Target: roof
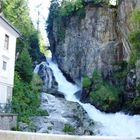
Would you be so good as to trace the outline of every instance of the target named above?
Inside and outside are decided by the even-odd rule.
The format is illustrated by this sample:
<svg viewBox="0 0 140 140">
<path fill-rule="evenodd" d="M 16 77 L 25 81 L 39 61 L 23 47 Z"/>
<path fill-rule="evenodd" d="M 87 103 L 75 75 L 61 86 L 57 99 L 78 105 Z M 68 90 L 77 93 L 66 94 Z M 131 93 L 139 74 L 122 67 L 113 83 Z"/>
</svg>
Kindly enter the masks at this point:
<svg viewBox="0 0 140 140">
<path fill-rule="evenodd" d="M 20 36 L 21 36 L 21 34 L 9 21 L 1 15 L 0 14 L 0 19 L 1 19 L 8 25 Z"/>
</svg>

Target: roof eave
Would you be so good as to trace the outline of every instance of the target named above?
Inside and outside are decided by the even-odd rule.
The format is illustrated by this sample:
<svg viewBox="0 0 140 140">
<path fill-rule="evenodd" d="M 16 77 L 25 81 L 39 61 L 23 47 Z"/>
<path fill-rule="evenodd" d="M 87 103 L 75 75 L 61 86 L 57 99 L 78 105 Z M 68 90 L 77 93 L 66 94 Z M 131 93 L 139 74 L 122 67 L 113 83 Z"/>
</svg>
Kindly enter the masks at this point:
<svg viewBox="0 0 140 140">
<path fill-rule="evenodd" d="M 21 34 L 10 22 L 1 15 L 0 14 L 0 18 L 13 29 L 18 35 L 19 38 L 21 35 Z"/>
</svg>

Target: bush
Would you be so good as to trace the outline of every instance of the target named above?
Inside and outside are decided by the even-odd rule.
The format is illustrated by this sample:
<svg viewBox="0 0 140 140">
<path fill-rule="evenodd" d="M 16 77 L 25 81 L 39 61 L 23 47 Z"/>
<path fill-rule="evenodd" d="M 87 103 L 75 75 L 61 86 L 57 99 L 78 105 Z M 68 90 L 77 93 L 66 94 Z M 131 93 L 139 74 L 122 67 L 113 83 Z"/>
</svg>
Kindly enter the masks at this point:
<svg viewBox="0 0 140 140">
<path fill-rule="evenodd" d="M 108 83 L 103 83 L 103 85 L 99 86 L 101 87 L 96 90 L 90 93 L 90 98 L 92 102 L 96 107 L 101 109 L 102 111 L 111 112 L 109 111 L 113 112 L 118 111 L 116 110 L 120 108 L 120 100 L 121 102 L 120 95 L 120 91 L 116 88 Z"/>
<path fill-rule="evenodd" d="M 17 72 L 15 72 L 15 84 L 13 92 L 12 106 L 13 112 L 18 114 L 18 117 L 19 121 L 26 122 L 24 123 L 29 123 L 29 117 L 35 115 L 39 114 L 41 115 L 46 113 L 47 116 L 47 113 L 43 111 L 39 110 L 40 102 L 40 95 L 39 93 L 41 86 L 42 81 L 41 80 L 38 76 L 34 75 L 32 80 L 31 83 L 29 83 L 23 82 Z"/>
<path fill-rule="evenodd" d="M 17 60 L 16 65 L 16 71 L 17 71 L 19 75 L 22 80 L 27 82 L 30 83 L 32 79 L 32 71 L 33 73 L 32 65 L 32 61 L 27 48 L 23 48 L 22 52 L 21 53 L 21 54 Z"/>
<path fill-rule="evenodd" d="M 132 103 L 133 111 L 135 113 L 140 114 L 140 96 L 136 97 L 135 97 Z"/>
<path fill-rule="evenodd" d="M 128 73 L 127 68 L 128 63 L 125 61 L 120 61 L 119 63 L 118 61 L 115 65 L 119 66 L 117 67 L 119 68 L 115 71 L 114 75 L 115 73 L 115 77 L 121 80 L 124 78 L 126 78 Z"/>
<path fill-rule="evenodd" d="M 83 79 L 83 87 L 85 88 L 89 88 L 91 85 L 91 81 L 89 77 L 88 76 L 84 76 Z"/>
<path fill-rule="evenodd" d="M 72 125 L 66 124 L 65 123 L 63 131 L 67 133 L 68 132 L 74 132 L 76 130 L 71 126 Z"/>
<path fill-rule="evenodd" d="M 135 64 L 138 59 L 140 59 L 140 41 L 139 43 L 140 37 L 140 30 L 136 30 L 132 32 L 129 34 L 129 39 L 132 45 L 132 50 L 130 60 L 130 64 Z"/>
<path fill-rule="evenodd" d="M 61 16 L 68 16 L 72 14 L 74 12 L 78 11 L 78 10 L 83 8 L 84 6 L 84 1 L 82 0 L 78 0 L 70 1 L 64 0 L 66 1 L 63 1 L 60 7 L 59 14 Z"/>
<path fill-rule="evenodd" d="M 92 77 L 93 82 L 95 90 L 100 88 L 103 83 L 103 80 L 101 75 L 98 71 L 97 73 L 97 70 L 94 70 Z"/>
<path fill-rule="evenodd" d="M 133 31 L 129 34 L 129 38 L 130 42 L 132 45 L 132 49 L 130 59 L 130 64 L 135 64 L 138 59 L 140 59 L 140 41 L 139 43 L 140 37 L 140 10 L 138 9 L 137 9 L 133 11 L 131 17 L 130 17 L 132 25 L 133 25 Z"/>
</svg>

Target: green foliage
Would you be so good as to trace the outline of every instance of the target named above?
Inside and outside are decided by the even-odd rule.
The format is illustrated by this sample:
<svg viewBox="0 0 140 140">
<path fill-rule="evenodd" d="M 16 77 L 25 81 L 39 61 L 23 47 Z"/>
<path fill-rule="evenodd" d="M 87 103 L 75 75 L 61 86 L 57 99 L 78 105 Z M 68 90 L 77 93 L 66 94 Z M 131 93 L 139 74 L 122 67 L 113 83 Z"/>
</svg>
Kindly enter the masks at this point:
<svg viewBox="0 0 140 140">
<path fill-rule="evenodd" d="M 3 0 L 3 12 L 5 17 L 19 30 L 22 36 L 22 39 L 18 39 L 17 42 L 17 52 L 21 52 L 23 47 L 25 47 L 29 50 L 30 56 L 31 56 L 33 61 L 38 60 L 39 60 L 41 55 L 43 55 L 40 52 L 40 43 L 39 45 L 40 36 L 37 34 L 39 34 L 36 30 L 32 22 L 29 14 L 28 1 L 26 0 Z M 38 55 L 37 53 L 38 51 Z"/>
<path fill-rule="evenodd" d="M 74 132 L 76 130 L 71 126 L 72 125 L 66 124 L 65 123 L 63 131 L 67 133 L 68 132 Z"/>
<path fill-rule="evenodd" d="M 140 114 L 140 96 L 136 97 L 135 97 L 132 103 L 133 111 L 139 114 Z"/>
<path fill-rule="evenodd" d="M 140 81 L 137 86 L 137 90 L 140 95 Z"/>
<path fill-rule="evenodd" d="M 58 1 L 59 0 L 52 0 L 51 3 L 51 5 L 49 11 L 50 11 L 47 22 L 47 31 L 50 37 L 51 36 L 52 36 L 53 29 L 53 25 L 54 21 L 56 23 L 57 31 L 57 40 L 58 38 L 57 42 L 62 41 L 64 40 L 65 36 L 65 32 L 66 24 L 69 20 L 69 16 L 74 15 L 76 13 L 77 15 L 80 19 L 84 17 L 85 15 L 84 3 L 83 0 L 73 0 L 75 1 L 64 0 L 61 2 L 61 6 Z"/>
<path fill-rule="evenodd" d="M 3 13 L 7 20 L 9 20 L 20 32 L 22 36 L 22 37 L 17 40 L 17 51 L 19 55 L 17 60 L 16 62 L 15 83 L 13 93 L 13 97 L 12 104 L 13 112 L 19 114 L 19 120 L 24 122 L 28 122 L 29 124 L 29 120 L 28 117 L 32 115 L 47 115 L 47 111 L 43 111 L 38 108 L 40 104 L 40 96 L 39 94 L 42 83 L 38 76 L 33 76 L 32 60 L 33 61 L 39 61 L 43 55 L 40 52 L 40 48 L 41 44 L 44 44 L 42 42 L 40 43 L 41 34 L 36 30 L 32 22 L 29 14 L 28 1 L 29 0 L 2 0 L 3 4 L 2 11 L 3 9 Z"/>
<path fill-rule="evenodd" d="M 103 80 L 101 75 L 98 71 L 97 73 L 97 70 L 94 70 L 92 77 L 93 82 L 94 86 L 95 89 L 99 89 L 103 83 Z"/>
<path fill-rule="evenodd" d="M 12 106 L 13 112 L 18 114 L 19 116 L 19 121 L 20 121 L 24 122 L 29 123 L 29 116 L 38 115 L 48 115 L 48 113 L 39 109 L 40 103 L 40 96 L 39 92 L 41 88 L 42 84 L 42 82 L 40 78 L 36 75 L 34 75 L 32 80 L 31 83 L 31 84 L 23 82 L 17 72 L 15 74 L 15 84 L 13 93 Z"/>
<path fill-rule="evenodd" d="M 128 73 L 127 68 L 128 63 L 125 61 L 121 61 L 119 62 L 118 62 L 114 65 L 117 65 L 118 69 L 114 72 L 116 78 L 120 79 L 121 81 L 124 77 L 125 79 Z"/>
<path fill-rule="evenodd" d="M 103 111 L 107 111 L 105 112 L 112 111 L 116 111 L 117 107 L 118 109 L 119 107 L 118 103 L 119 104 L 121 100 L 120 97 L 120 90 L 114 86 L 109 83 L 104 81 L 102 77 L 101 73 L 100 73 L 96 70 L 94 70 L 92 77 L 92 86 L 91 84 L 92 90 L 90 92 L 90 99 L 93 104 L 98 108 L 99 108 Z"/>
<path fill-rule="evenodd" d="M 140 37 L 140 30 L 136 30 L 132 32 L 129 34 L 129 39 L 132 45 L 132 50 L 130 59 L 129 63 L 131 64 L 135 64 L 135 63 L 139 58 L 140 60 L 140 41 L 139 43 Z"/>
<path fill-rule="evenodd" d="M 84 76 L 83 79 L 83 87 L 85 88 L 89 88 L 91 85 L 91 80 L 88 76 Z"/>
<path fill-rule="evenodd" d="M 38 109 L 34 115 L 35 116 L 48 116 L 49 115 L 47 111 L 46 110 Z"/>
<path fill-rule="evenodd" d="M 30 46 L 28 50 L 29 50 L 29 53 L 32 59 L 32 61 L 35 61 L 40 59 L 40 54 L 41 56 L 40 51 L 39 44 L 40 46 L 39 42 L 40 44 L 39 39 L 39 33 L 36 31 L 34 31 L 29 37 L 29 46 Z"/>
<path fill-rule="evenodd" d="M 59 15 L 62 16 L 68 16 L 72 14 L 72 13 L 77 11 L 83 8 L 84 6 L 84 1 L 82 0 L 75 0 L 71 1 L 67 0 L 63 0 L 59 10 Z"/>
<path fill-rule="evenodd" d="M 93 101 L 96 106 L 101 108 L 101 110 L 106 111 L 112 111 L 116 109 L 117 108 L 118 108 L 120 101 L 120 93 L 119 95 L 120 91 L 118 89 L 108 83 L 103 83 L 103 85 L 99 86 L 101 87 L 96 90 L 90 93 L 90 97 L 92 101 Z"/>
<path fill-rule="evenodd" d="M 134 28 L 139 28 L 140 26 L 140 10 L 139 9 L 135 9 L 132 13 L 131 17 L 130 17 L 132 24 L 136 27 Z"/>
<path fill-rule="evenodd" d="M 138 59 L 140 59 L 140 40 L 139 42 L 140 38 L 140 10 L 138 9 L 137 9 L 133 11 L 131 16 L 131 20 L 133 27 L 133 31 L 129 34 L 129 38 L 131 45 L 132 43 L 132 48 L 130 60 L 130 64 L 135 64 Z"/>
<path fill-rule="evenodd" d="M 15 26 L 16 26 L 16 29 L 17 27 L 19 31 L 25 36 L 26 36 L 31 33 L 33 33 L 31 32 L 35 29 L 34 28 L 29 15 L 29 10 L 27 0 L 3 0 L 3 12 L 5 17 Z"/>
<path fill-rule="evenodd" d="M 51 3 L 51 5 L 49 11 L 50 11 L 49 14 L 47 22 L 47 31 L 50 37 L 51 36 L 52 38 L 53 34 L 53 28 L 54 24 L 52 23 L 57 23 L 57 36 L 58 42 L 63 40 L 65 36 L 65 26 L 68 21 L 69 21 L 71 16 L 77 16 L 79 19 L 78 23 L 81 23 L 81 19 L 85 17 L 85 7 L 87 3 L 83 0 L 62 0 L 60 4 L 59 0 L 52 0 Z M 95 6 L 100 6 L 104 5 L 109 4 L 109 1 L 107 0 L 91 0 L 93 1 L 89 2 Z M 64 20 L 65 19 L 67 20 Z"/>
<path fill-rule="evenodd" d="M 85 7 L 83 7 L 79 9 L 76 13 L 76 15 L 79 19 L 79 21 L 84 18 L 86 14 L 85 11 Z"/>
<path fill-rule="evenodd" d="M 49 10 L 49 15 L 47 21 L 47 31 L 50 35 L 53 27 L 54 18 L 55 20 L 58 16 L 59 4 L 58 0 L 51 0 L 51 4 Z"/>
<path fill-rule="evenodd" d="M 28 51 L 27 48 L 23 48 L 23 49 L 20 56 L 19 57 L 16 64 L 16 70 L 23 81 L 25 81 L 29 83 L 30 83 L 30 82 L 32 79 L 32 70 L 33 72 L 32 67 L 32 61 Z"/>
</svg>

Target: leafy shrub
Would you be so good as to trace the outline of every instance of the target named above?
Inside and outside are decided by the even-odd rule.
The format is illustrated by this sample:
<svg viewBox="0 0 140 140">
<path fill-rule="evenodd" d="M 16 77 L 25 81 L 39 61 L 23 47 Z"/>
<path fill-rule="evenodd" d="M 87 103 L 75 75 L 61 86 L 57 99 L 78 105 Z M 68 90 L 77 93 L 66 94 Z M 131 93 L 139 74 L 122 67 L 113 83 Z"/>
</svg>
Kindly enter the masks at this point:
<svg viewBox="0 0 140 140">
<path fill-rule="evenodd" d="M 138 59 L 140 59 L 140 41 L 139 43 L 140 37 L 140 10 L 138 9 L 137 9 L 133 11 L 131 17 L 130 17 L 132 25 L 133 25 L 133 31 L 129 34 L 129 38 L 131 45 L 132 43 L 132 48 L 130 60 L 130 64 L 135 64 Z"/>
<path fill-rule="evenodd" d="M 91 84 L 91 81 L 89 77 L 88 76 L 84 76 L 83 79 L 83 87 L 85 88 L 89 88 Z"/>
<path fill-rule="evenodd" d="M 125 61 L 119 61 L 121 62 L 116 62 L 118 63 L 114 64 L 118 66 L 118 68 L 115 72 L 115 77 L 119 79 L 126 78 L 127 74 L 128 74 L 127 67 L 128 63 Z"/>
<path fill-rule="evenodd" d="M 140 41 L 139 43 L 140 37 L 140 30 L 136 30 L 132 32 L 129 34 L 129 39 L 132 45 L 132 50 L 130 60 L 130 64 L 135 64 L 135 63 L 139 58 L 140 60 Z"/>
<path fill-rule="evenodd" d="M 98 71 L 97 73 L 97 70 L 94 70 L 92 77 L 93 82 L 94 86 L 95 89 L 99 89 L 103 83 L 103 80 L 101 75 Z"/>
<path fill-rule="evenodd" d="M 133 108 L 133 112 L 138 113 L 139 115 L 140 111 L 140 96 L 136 97 L 135 97 L 132 103 Z"/>
<path fill-rule="evenodd" d="M 42 86 L 43 82 L 39 76 L 40 75 L 34 74 L 31 82 L 32 90 L 33 88 L 34 92 L 37 92 L 35 93 L 39 92 Z"/>
<path fill-rule="evenodd" d="M 119 108 L 120 98 L 120 93 L 119 95 L 120 91 L 118 89 L 108 83 L 103 83 L 103 85 L 102 85 L 96 90 L 91 92 L 90 95 L 91 100 L 96 107 L 99 108 L 103 111 L 117 111 L 115 110 Z"/>
<path fill-rule="evenodd" d="M 32 61 L 27 48 L 23 48 L 23 49 L 18 59 L 17 58 L 16 66 L 16 70 L 18 73 L 21 79 L 22 80 L 27 82 L 30 83 L 32 79 L 32 71 L 33 73 L 32 65 Z"/>
<path fill-rule="evenodd" d="M 67 124 L 65 124 L 64 127 L 63 131 L 66 132 L 74 132 L 75 130 L 71 125 Z"/>
<path fill-rule="evenodd" d="M 36 114 L 31 115 L 34 116 L 48 116 L 49 115 L 47 111 L 46 110 L 38 109 L 37 109 L 35 113 Z"/>
<path fill-rule="evenodd" d="M 61 5 L 60 7 L 59 14 L 61 16 L 68 16 L 72 14 L 74 12 L 75 12 L 84 7 L 84 1 L 82 0 L 76 0 L 72 1 L 64 0 Z"/>
<path fill-rule="evenodd" d="M 15 72 L 15 84 L 13 92 L 12 108 L 14 113 L 16 113 L 20 116 L 18 116 L 19 121 L 26 122 L 24 123 L 29 123 L 29 116 L 38 115 L 40 114 L 41 115 L 46 113 L 46 115 L 48 114 L 44 111 L 39 110 L 40 102 L 40 98 L 39 89 L 40 91 L 42 81 L 41 80 L 38 76 L 35 75 L 30 83 L 23 82 L 17 72 Z"/>
</svg>

